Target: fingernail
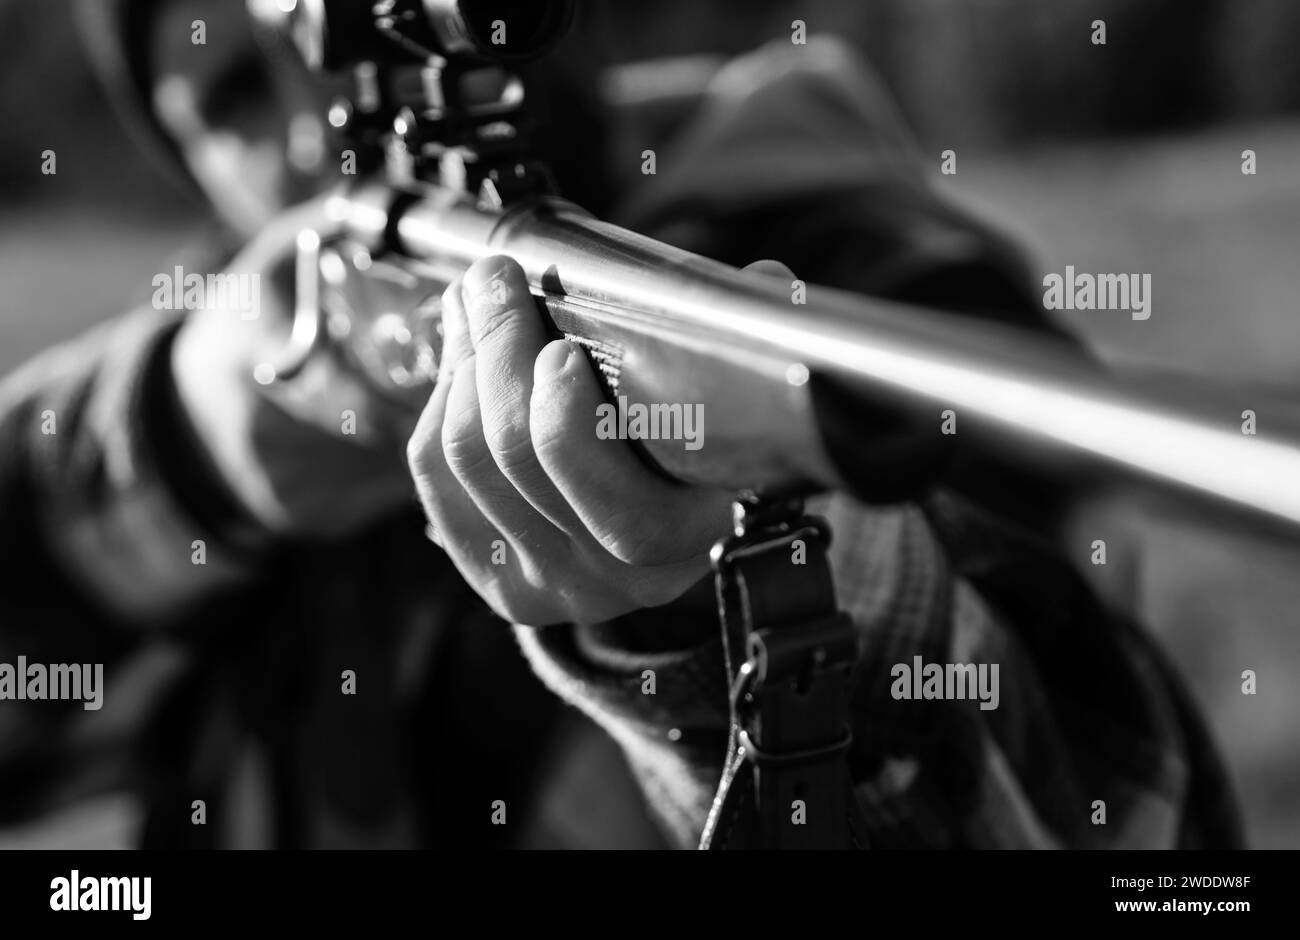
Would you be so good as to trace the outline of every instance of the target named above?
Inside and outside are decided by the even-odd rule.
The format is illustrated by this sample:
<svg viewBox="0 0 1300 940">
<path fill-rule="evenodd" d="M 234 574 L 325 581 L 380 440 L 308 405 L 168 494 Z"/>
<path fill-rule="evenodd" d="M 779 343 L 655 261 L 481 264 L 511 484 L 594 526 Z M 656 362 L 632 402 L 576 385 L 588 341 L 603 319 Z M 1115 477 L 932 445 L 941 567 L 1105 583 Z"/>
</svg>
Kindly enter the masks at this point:
<svg viewBox="0 0 1300 940">
<path fill-rule="evenodd" d="M 559 375 L 565 370 L 573 357 L 574 345 L 562 339 L 549 343 L 538 356 L 535 363 L 535 380 L 540 380 L 546 377 Z"/>
<path fill-rule="evenodd" d="M 470 267 L 462 278 L 463 295 L 468 307 L 474 302 L 480 304 L 491 303 L 499 306 L 505 304 L 510 298 L 510 283 L 517 268 L 508 258 L 503 256 L 480 260 Z"/>
</svg>

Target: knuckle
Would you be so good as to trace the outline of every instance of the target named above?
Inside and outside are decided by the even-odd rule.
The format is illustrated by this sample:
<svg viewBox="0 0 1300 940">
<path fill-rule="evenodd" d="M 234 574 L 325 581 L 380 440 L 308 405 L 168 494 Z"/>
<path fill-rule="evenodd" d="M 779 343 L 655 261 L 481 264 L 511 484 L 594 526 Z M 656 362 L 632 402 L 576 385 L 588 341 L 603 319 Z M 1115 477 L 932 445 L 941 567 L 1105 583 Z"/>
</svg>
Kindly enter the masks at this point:
<svg viewBox="0 0 1300 940">
<path fill-rule="evenodd" d="M 431 475 L 437 468 L 438 455 L 440 450 L 439 443 L 432 434 L 418 427 L 406 444 L 406 460 L 413 476 L 418 479 Z"/>
<path fill-rule="evenodd" d="M 474 336 L 476 347 L 491 343 L 508 343 L 519 334 L 518 324 L 526 312 L 516 298 L 506 295 L 500 297 L 475 295 L 470 306 L 470 321 Z"/>
<path fill-rule="evenodd" d="M 426 444 L 422 435 L 416 434 L 408 440 L 405 451 L 406 461 L 413 475 L 418 478 L 426 475 L 430 467 Z"/>
<path fill-rule="evenodd" d="M 508 420 L 493 428 L 488 444 L 489 448 L 501 470 L 508 476 L 518 472 L 530 472 L 536 467 L 537 459 L 533 447 L 532 438 L 527 424 Z"/>
<path fill-rule="evenodd" d="M 448 466 L 457 477 L 462 479 L 475 476 L 494 459 L 484 440 L 476 413 L 464 413 L 455 416 L 449 416 L 443 426 L 441 441 L 442 452 Z"/>
<path fill-rule="evenodd" d="M 639 538 L 623 536 L 615 540 L 611 548 L 611 553 L 619 560 L 632 567 L 647 567 L 655 565 L 659 562 L 660 554 L 655 545 L 648 541 Z"/>
<path fill-rule="evenodd" d="M 666 544 L 671 542 L 672 536 L 657 527 L 648 529 L 643 516 L 620 511 L 603 529 L 600 541 L 607 551 L 621 562 L 634 567 L 648 567 L 660 565 L 671 552 Z"/>
</svg>

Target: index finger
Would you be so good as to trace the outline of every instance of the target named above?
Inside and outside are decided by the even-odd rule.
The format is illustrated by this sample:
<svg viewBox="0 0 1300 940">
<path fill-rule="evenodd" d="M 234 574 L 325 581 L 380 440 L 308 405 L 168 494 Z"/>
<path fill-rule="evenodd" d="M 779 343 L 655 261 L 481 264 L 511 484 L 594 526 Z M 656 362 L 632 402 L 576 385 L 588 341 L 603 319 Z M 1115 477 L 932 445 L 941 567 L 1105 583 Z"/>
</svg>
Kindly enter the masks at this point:
<svg viewBox="0 0 1300 940">
<path fill-rule="evenodd" d="M 478 261 L 463 275 L 464 297 L 469 334 L 475 348 L 478 392 L 484 437 L 499 469 L 527 501 L 555 525 L 572 535 L 583 530 L 580 522 L 536 458 L 530 428 L 530 410 L 536 357 L 551 338 L 551 329 L 533 299 L 524 271 L 511 257 L 495 256 Z"/>
</svg>

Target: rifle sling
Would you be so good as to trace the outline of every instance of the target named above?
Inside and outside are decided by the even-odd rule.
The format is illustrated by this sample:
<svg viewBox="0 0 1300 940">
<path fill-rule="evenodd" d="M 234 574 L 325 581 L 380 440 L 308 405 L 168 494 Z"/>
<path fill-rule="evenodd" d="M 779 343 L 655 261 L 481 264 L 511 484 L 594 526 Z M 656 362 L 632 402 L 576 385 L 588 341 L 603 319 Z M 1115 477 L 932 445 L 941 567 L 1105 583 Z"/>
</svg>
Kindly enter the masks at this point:
<svg viewBox="0 0 1300 940">
<path fill-rule="evenodd" d="M 754 500 L 737 503 L 737 534 L 716 545 L 713 558 L 727 670 L 732 679 L 730 737 L 723 774 L 699 847 L 703 849 L 776 848 L 864 848 L 865 829 L 853 790 L 849 767 L 851 674 L 857 659 L 857 637 L 850 617 L 837 610 L 828 556 L 829 532 L 824 521 L 805 517 L 799 501 L 764 505 Z"/>
</svg>

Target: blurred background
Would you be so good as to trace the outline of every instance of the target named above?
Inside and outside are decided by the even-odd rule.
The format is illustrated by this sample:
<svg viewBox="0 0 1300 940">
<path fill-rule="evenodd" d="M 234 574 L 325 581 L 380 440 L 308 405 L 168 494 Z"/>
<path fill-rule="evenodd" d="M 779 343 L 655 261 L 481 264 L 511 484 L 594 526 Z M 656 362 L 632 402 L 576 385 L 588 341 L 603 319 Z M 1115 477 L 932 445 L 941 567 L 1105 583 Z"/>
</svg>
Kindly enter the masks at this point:
<svg viewBox="0 0 1300 940">
<path fill-rule="evenodd" d="M 1074 313 L 1067 322 L 1107 361 L 1126 368 L 1154 368 L 1257 381 L 1293 391 L 1300 376 L 1300 169 L 1300 5 L 1290 0 L 753 0 L 672 1 L 626 5 L 600 51 L 610 61 L 707 52 L 735 53 L 789 33 L 791 19 L 803 19 L 810 33 L 837 32 L 861 47 L 879 70 L 931 159 L 936 183 L 999 223 L 1029 247 L 1037 271 L 1151 272 L 1155 314 L 1141 324 L 1110 314 Z M 207 209 L 162 178 L 121 130 L 90 71 L 65 0 L 0 0 L 0 247 L 0 372 L 7 372 L 34 353 L 148 298 L 150 279 L 178 245 L 204 240 L 215 224 Z M 1081 519 L 1073 553 L 1083 571 L 1143 620 L 1170 650 L 1226 753 L 1255 847 L 1300 846 L 1300 547 L 1183 513 L 1136 507 L 1119 496 L 1090 508 Z M 0 845 L 130 845 L 137 820 L 129 802 L 112 798 L 17 831 L 0 832 Z M 1091 540 L 1111 545 L 1108 569 L 1088 565 Z M 1258 671 L 1259 695 L 1241 695 L 1241 670 Z M 57 152 L 58 176 L 41 175 L 41 151 Z M 938 174 L 944 150 L 957 151 L 957 175 Z M 1256 151 L 1258 174 L 1241 174 L 1241 153 Z M 1089 41 L 1096 18 L 1106 21 L 1106 46 Z"/>
</svg>

